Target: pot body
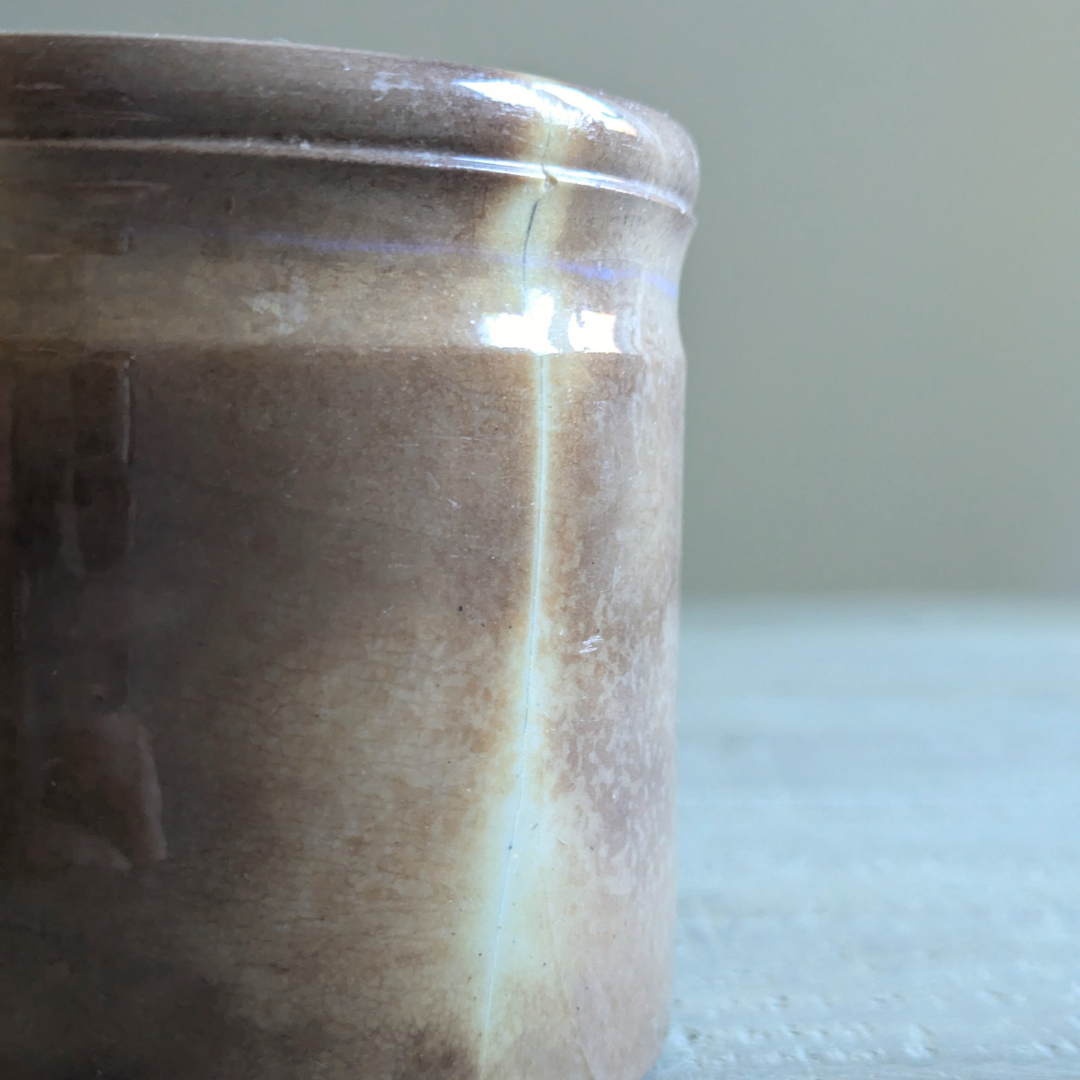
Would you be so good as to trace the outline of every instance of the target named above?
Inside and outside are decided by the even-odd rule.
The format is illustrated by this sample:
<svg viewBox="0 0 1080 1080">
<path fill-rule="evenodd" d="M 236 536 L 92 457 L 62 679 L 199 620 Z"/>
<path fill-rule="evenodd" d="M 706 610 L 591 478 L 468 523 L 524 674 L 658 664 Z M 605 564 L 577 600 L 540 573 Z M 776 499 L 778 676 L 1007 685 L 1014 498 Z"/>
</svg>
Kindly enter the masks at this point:
<svg viewBox="0 0 1080 1080">
<path fill-rule="evenodd" d="M 0 40 L 6 82 L 0 102 L 0 486 L 4 675 L 0 1061 L 4 1077 L 343 1078 L 374 1080 L 635 1080 L 651 1065 L 665 1033 L 673 909 L 673 740 L 683 386 L 674 289 L 690 227 L 686 194 L 663 187 L 662 167 L 693 174 L 692 152 L 678 128 L 657 114 L 535 80 L 358 54 L 213 43 L 9 37 Z"/>
</svg>

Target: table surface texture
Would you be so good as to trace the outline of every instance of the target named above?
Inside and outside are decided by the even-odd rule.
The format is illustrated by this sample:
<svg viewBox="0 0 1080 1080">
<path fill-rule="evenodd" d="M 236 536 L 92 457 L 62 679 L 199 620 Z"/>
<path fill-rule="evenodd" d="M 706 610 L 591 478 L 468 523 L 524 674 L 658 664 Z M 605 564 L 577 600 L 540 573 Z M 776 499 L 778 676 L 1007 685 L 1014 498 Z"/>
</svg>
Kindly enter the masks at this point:
<svg viewBox="0 0 1080 1080">
<path fill-rule="evenodd" d="M 680 705 L 680 894 L 674 1013 L 668 1047 L 647 1080 L 946 1080 L 1021 1080 L 1080 1076 L 1080 603 L 884 599 L 855 601 L 790 601 L 686 605 L 683 623 Z"/>
</svg>

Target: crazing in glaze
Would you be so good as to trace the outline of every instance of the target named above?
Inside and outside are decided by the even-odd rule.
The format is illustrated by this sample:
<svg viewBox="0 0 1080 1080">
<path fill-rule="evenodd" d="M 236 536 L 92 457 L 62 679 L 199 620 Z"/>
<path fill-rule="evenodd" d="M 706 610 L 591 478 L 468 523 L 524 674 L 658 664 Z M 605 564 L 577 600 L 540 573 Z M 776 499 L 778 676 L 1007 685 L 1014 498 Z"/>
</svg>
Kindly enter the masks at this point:
<svg viewBox="0 0 1080 1080">
<path fill-rule="evenodd" d="M 15 36 L 0 38 L 0 578 L 8 611 L 0 642 L 8 710 L 0 718 L 4 857 L 0 879 L 0 1074 L 12 1080 L 107 1075 L 198 1080 L 364 1078 L 382 1080 L 636 1080 L 654 1059 L 665 1032 L 673 897 L 672 744 L 683 379 L 675 300 L 697 170 L 690 142 L 671 120 L 635 105 L 529 77 L 330 50 L 215 42 Z"/>
</svg>

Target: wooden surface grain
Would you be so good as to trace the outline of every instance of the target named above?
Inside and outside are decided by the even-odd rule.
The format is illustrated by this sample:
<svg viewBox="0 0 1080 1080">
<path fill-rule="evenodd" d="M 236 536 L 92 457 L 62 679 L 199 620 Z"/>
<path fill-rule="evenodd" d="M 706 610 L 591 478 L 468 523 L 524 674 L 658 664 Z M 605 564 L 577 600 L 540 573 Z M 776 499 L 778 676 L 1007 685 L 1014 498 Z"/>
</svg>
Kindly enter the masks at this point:
<svg viewBox="0 0 1080 1080">
<path fill-rule="evenodd" d="M 910 1077 L 965 1080 L 1077 1077 L 1080 1069 L 1080 605 L 1046 602 L 884 600 L 690 606 L 683 619 L 681 702 L 681 876 L 675 1004 L 668 1046 L 648 1080 L 897 1080 Z"/>
</svg>

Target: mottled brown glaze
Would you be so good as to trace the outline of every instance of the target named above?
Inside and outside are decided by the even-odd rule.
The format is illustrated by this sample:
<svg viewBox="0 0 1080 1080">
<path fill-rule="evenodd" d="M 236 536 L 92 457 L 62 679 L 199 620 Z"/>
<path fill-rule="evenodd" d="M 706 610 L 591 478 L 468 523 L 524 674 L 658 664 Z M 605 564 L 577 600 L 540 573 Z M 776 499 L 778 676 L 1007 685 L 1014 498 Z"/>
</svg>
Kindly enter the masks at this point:
<svg viewBox="0 0 1080 1080">
<path fill-rule="evenodd" d="M 683 381 L 675 296 L 696 181 L 694 150 L 677 124 L 645 108 L 530 77 L 331 50 L 221 42 L 14 35 L 0 38 L 0 579 L 3 713 L 0 717 L 0 1074 L 7 1080 L 241 1080 L 638 1080 L 665 1034 L 673 899 L 673 725 Z"/>
</svg>

